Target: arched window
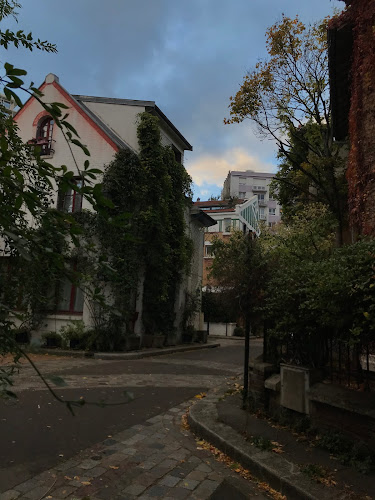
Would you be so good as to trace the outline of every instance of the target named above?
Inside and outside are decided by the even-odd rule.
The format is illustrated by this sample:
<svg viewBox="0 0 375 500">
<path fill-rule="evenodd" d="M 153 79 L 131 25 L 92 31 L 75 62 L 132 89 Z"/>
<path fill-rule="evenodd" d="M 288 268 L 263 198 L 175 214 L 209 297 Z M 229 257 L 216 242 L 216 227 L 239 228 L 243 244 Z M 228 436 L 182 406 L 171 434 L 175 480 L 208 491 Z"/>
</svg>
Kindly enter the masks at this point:
<svg viewBox="0 0 375 500">
<path fill-rule="evenodd" d="M 37 133 L 36 137 L 37 143 L 41 148 L 41 155 L 49 155 L 53 152 L 52 147 L 52 138 L 54 121 L 53 121 L 52 117 L 48 116 L 41 119 L 37 129 Z"/>
</svg>

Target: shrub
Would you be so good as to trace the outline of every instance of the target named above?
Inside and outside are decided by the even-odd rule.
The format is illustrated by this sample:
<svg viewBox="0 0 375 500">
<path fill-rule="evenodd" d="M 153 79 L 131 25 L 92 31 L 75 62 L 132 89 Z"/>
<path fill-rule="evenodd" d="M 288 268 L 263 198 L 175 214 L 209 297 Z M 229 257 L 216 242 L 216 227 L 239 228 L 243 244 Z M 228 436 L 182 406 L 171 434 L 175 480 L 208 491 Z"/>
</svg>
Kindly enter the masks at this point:
<svg viewBox="0 0 375 500">
<path fill-rule="evenodd" d="M 59 333 L 61 335 L 62 343 L 63 347 L 71 347 L 71 340 L 76 345 L 74 346 L 85 350 L 86 346 L 87 332 L 85 326 L 84 321 L 80 320 L 73 320 L 68 324 L 60 328 Z"/>
<path fill-rule="evenodd" d="M 61 347 L 62 345 L 62 338 L 60 334 L 56 332 L 52 331 L 44 333 L 41 336 L 44 342 L 43 347 Z"/>
<path fill-rule="evenodd" d="M 243 328 L 239 326 L 236 326 L 233 332 L 234 337 L 235 336 L 244 337 L 245 333 Z"/>
</svg>

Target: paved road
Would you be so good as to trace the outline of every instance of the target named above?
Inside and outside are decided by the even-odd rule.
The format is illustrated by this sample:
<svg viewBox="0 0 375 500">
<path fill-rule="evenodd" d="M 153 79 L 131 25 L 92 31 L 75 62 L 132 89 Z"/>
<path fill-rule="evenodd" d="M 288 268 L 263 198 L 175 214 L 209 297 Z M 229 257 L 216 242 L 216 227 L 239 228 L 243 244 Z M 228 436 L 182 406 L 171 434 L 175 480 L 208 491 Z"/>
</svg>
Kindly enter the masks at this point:
<svg viewBox="0 0 375 500">
<path fill-rule="evenodd" d="M 62 400 L 83 398 L 91 402 L 105 401 L 112 404 L 124 400 L 124 390 L 134 393 L 134 400 L 127 404 L 102 408 L 90 405 L 78 409 L 74 417 L 70 415 L 65 406 L 54 400 L 29 367 L 25 366 L 17 379 L 15 389 L 19 397 L 18 403 L 11 405 L 0 402 L 0 491 L 4 491 L 49 468 L 57 466 L 61 462 L 111 436 L 173 408 L 201 392 L 221 384 L 237 373 L 241 372 L 243 356 L 243 341 L 223 341 L 220 348 L 128 361 L 103 361 L 90 359 L 39 357 L 38 364 L 45 374 L 62 376 L 68 385 L 56 389 Z M 261 343 L 256 340 L 252 346 L 253 356 L 261 352 Z"/>
</svg>

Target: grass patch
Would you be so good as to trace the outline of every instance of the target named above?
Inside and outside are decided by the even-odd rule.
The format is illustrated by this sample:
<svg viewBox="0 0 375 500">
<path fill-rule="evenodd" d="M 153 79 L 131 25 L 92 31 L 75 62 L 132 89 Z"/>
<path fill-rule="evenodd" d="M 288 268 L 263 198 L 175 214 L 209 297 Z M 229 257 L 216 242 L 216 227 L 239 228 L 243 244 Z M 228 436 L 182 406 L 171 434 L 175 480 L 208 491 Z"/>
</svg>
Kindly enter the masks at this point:
<svg viewBox="0 0 375 500">
<path fill-rule="evenodd" d="M 354 443 L 338 432 L 327 432 L 318 437 L 316 444 L 318 447 L 327 451 L 335 457 L 341 464 L 349 466 L 364 474 L 367 474 L 374 470 L 375 464 L 375 456 L 364 442 L 360 442 Z"/>
<path fill-rule="evenodd" d="M 271 440 L 262 436 L 252 436 L 250 439 L 251 443 L 255 446 L 263 451 L 272 451 L 275 446 L 274 445 Z"/>
<path fill-rule="evenodd" d="M 332 473 L 323 467 L 319 465 L 315 464 L 308 464 L 302 467 L 301 466 L 301 471 L 305 474 L 311 479 L 327 486 L 336 486 L 337 482 L 333 480 Z"/>
</svg>

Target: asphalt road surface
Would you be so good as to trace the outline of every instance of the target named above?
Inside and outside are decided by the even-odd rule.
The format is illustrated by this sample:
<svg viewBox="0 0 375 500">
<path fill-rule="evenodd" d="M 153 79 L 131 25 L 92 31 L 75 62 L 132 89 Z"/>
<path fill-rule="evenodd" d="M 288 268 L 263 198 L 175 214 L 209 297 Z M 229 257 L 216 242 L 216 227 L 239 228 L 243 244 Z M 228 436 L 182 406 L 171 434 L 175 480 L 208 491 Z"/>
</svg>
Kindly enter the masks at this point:
<svg viewBox="0 0 375 500">
<path fill-rule="evenodd" d="M 14 389 L 18 396 L 18 402 L 11 404 L 0 401 L 0 491 L 4 491 L 46 469 L 55 466 L 59 461 L 64 460 L 110 436 L 171 408 L 199 393 L 219 385 L 242 371 L 243 357 L 243 341 L 223 340 L 219 348 L 202 350 L 128 361 L 114 361 L 48 356 L 35 356 L 38 366 L 45 375 L 62 377 L 67 385 L 55 388 L 60 400 L 79 400 L 82 396 L 89 404 L 75 410 L 75 416 L 71 415 L 66 406 L 52 397 L 30 367 L 25 365 L 17 377 Z M 259 355 L 262 349 L 262 342 L 256 339 L 251 345 L 251 357 Z M 134 399 L 124 404 L 109 405 L 126 401 L 126 392 L 131 393 Z M 97 406 L 102 401 L 108 404 L 104 407 Z"/>
</svg>

